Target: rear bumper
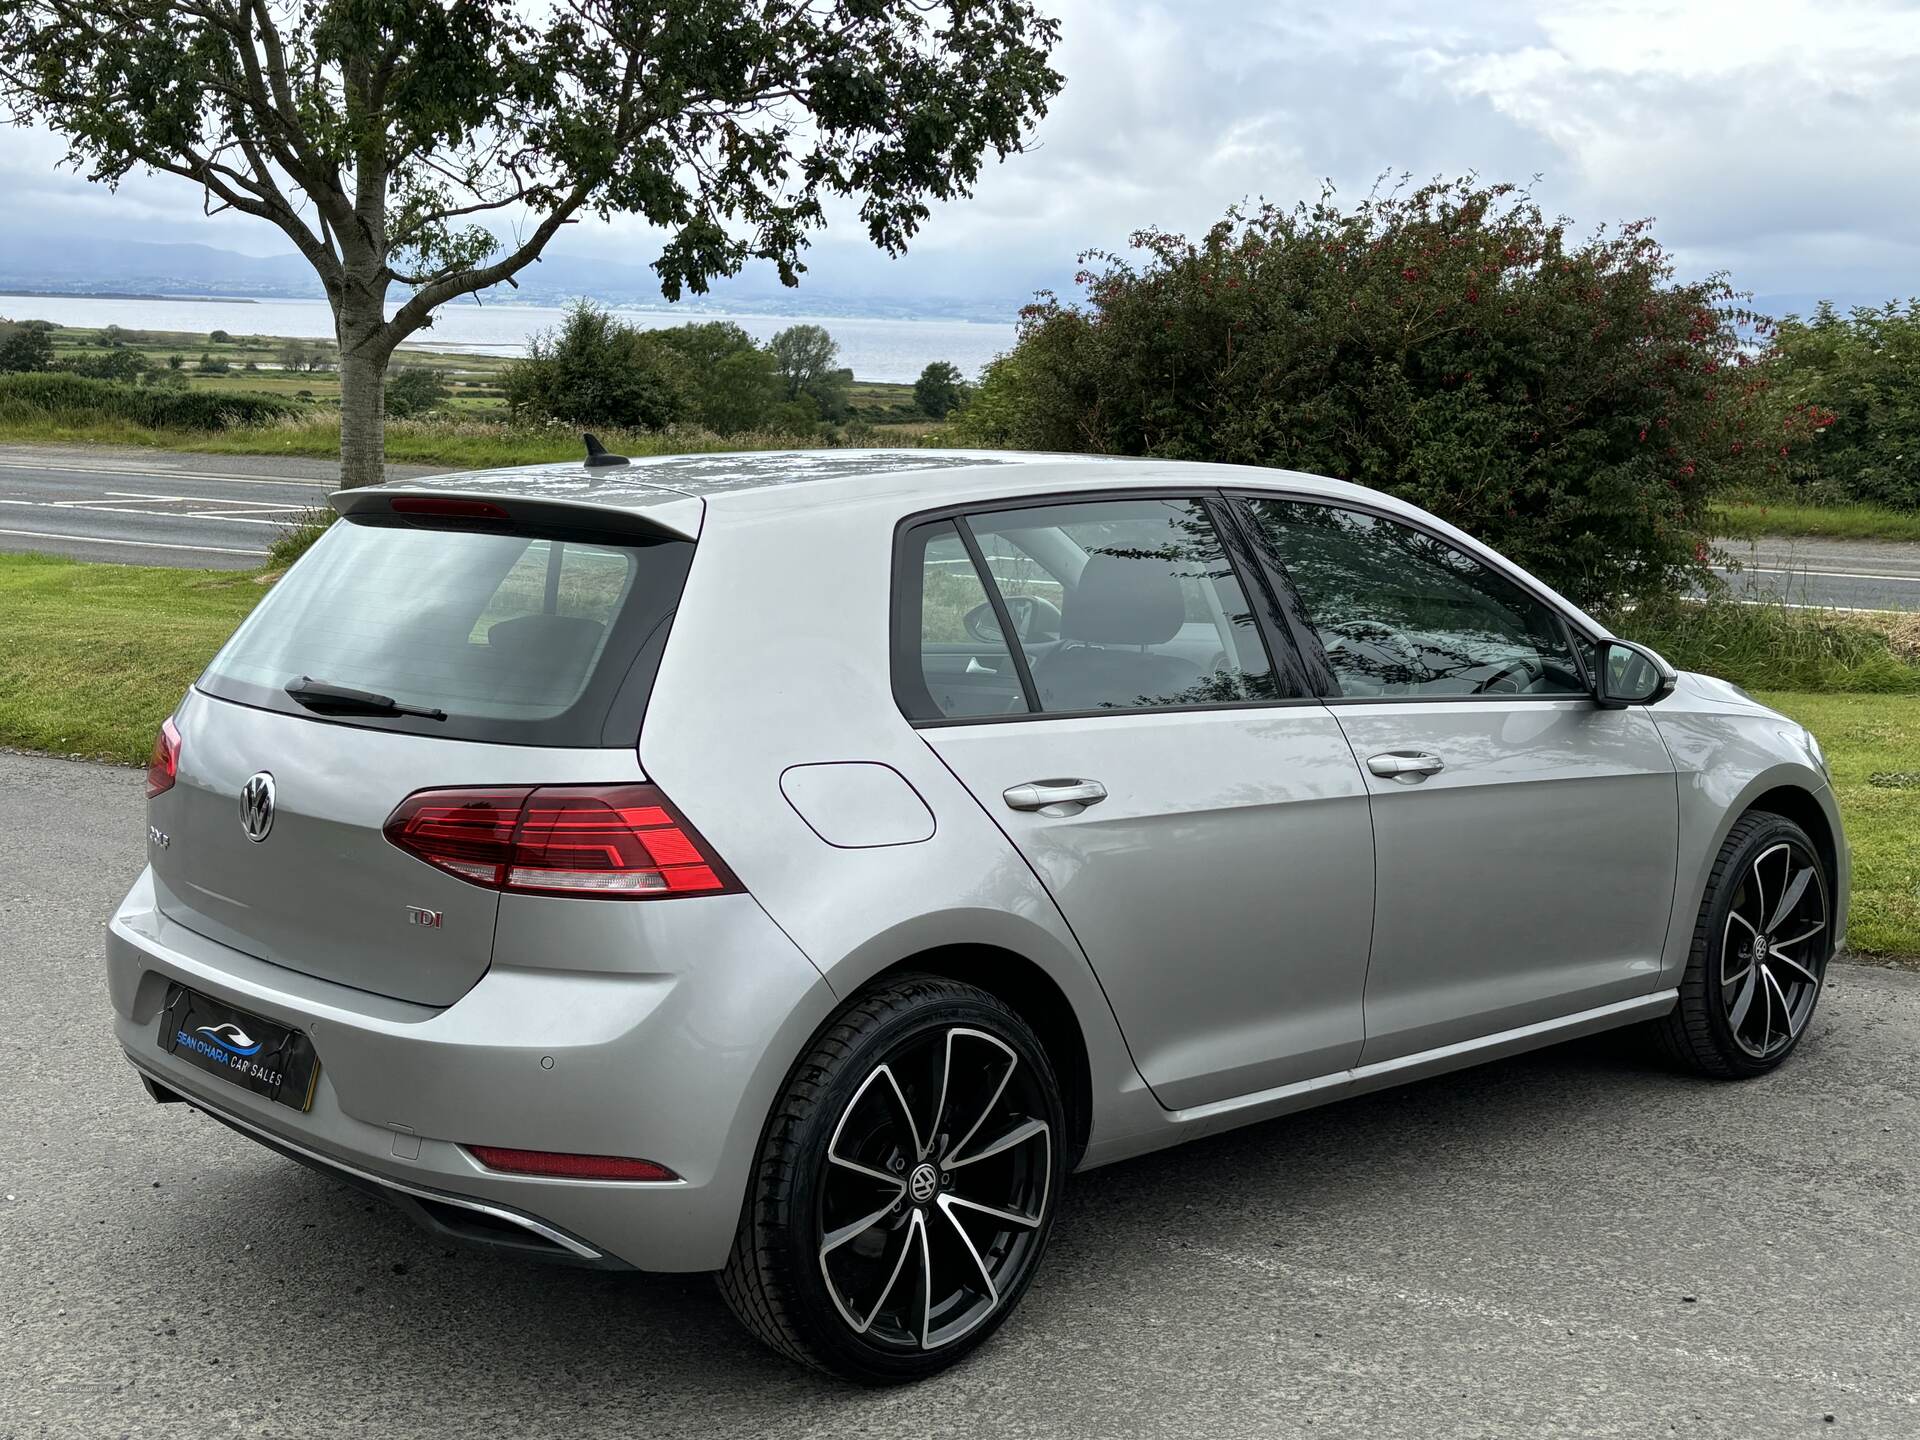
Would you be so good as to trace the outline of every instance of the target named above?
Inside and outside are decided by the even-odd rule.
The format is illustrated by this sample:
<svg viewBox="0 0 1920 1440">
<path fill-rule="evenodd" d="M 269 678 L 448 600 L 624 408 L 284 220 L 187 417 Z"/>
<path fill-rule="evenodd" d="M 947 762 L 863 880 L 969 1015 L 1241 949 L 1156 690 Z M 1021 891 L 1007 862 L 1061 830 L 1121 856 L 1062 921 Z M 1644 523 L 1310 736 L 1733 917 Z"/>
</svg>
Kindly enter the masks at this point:
<svg viewBox="0 0 1920 1440">
<path fill-rule="evenodd" d="M 140 1075 L 251 1138 L 393 1200 L 433 1229 L 453 1237 L 574 1263 L 664 1271 L 710 1270 L 725 1263 L 766 1113 L 793 1057 L 834 1004 L 817 971 L 747 895 L 640 906 L 537 900 L 517 924 L 503 914 L 496 966 L 455 1005 L 440 1010 L 389 1000 L 263 962 L 185 929 L 156 911 L 151 876 L 143 874 L 108 925 L 107 968 L 117 1038 Z M 321 1065 L 311 1108 L 303 1114 L 217 1079 L 158 1048 L 158 1018 L 172 982 L 309 1034 Z M 483 1168 L 465 1144 L 641 1157 L 666 1165 L 682 1178 L 664 1183 L 615 1183 L 506 1176 Z M 615 936 L 578 933 L 581 922 L 617 925 Z M 675 968 L 636 965 L 675 956 Z M 530 936 L 550 941 L 535 957 Z"/>
</svg>

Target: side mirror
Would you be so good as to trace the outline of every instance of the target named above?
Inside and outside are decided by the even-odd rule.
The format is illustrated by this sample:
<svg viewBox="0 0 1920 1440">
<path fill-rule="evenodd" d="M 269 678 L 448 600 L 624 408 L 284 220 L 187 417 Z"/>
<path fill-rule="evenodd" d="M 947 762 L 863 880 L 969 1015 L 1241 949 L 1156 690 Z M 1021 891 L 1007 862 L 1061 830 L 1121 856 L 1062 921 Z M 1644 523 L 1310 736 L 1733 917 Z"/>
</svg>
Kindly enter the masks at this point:
<svg viewBox="0 0 1920 1440">
<path fill-rule="evenodd" d="M 1674 691 L 1678 673 L 1657 653 L 1641 645 L 1618 639 L 1605 639 L 1597 644 L 1595 652 L 1595 697 L 1602 706 L 1609 708 L 1656 704 Z"/>
</svg>

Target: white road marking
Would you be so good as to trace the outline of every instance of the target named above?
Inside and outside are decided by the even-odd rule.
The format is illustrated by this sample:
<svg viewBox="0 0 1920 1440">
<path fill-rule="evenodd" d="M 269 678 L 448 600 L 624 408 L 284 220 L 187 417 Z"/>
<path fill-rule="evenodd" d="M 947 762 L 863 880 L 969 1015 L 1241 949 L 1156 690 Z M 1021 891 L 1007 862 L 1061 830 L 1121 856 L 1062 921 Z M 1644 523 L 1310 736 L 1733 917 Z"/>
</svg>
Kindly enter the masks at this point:
<svg viewBox="0 0 1920 1440">
<path fill-rule="evenodd" d="M 132 478 L 171 479 L 295 487 L 328 490 L 333 488 L 327 481 L 174 470 L 165 467 L 107 463 L 86 466 L 60 463 L 31 463 L 12 460 L 0 460 L 0 469 L 93 476 L 101 478 Z"/>
<path fill-rule="evenodd" d="M 66 534 L 33 530 L 0 529 L 0 535 L 149 549 L 173 550 L 253 556 L 264 556 L 270 552 L 264 550 L 246 549 L 137 540 L 111 539 L 97 536 Z"/>
<path fill-rule="evenodd" d="M 1790 567 L 1764 567 L 1743 565 L 1736 570 L 1722 570 L 1722 574 L 1768 574 L 1886 581 L 1920 584 L 1920 575 L 1894 572 L 1841 572 Z"/>
<path fill-rule="evenodd" d="M 58 508 L 65 514 L 88 513 L 100 513 L 125 516 L 146 515 L 161 518 L 207 518 L 232 523 L 263 525 L 285 528 L 286 522 L 282 520 L 217 513 L 198 515 L 185 511 L 135 508 L 122 505 L 106 505 L 75 501 L 53 502 L 0 498 L 0 504 L 26 508 Z M 306 507 L 286 507 L 297 511 Z"/>
</svg>

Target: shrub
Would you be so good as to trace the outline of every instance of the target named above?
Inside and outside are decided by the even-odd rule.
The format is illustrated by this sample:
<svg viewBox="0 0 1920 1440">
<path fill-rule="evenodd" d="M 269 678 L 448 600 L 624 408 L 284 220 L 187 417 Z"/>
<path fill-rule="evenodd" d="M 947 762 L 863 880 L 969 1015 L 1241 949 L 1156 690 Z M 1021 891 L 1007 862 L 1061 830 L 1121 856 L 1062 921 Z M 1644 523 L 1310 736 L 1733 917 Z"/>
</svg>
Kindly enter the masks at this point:
<svg viewBox="0 0 1920 1440">
<path fill-rule="evenodd" d="M 0 373 L 31 373 L 49 371 L 53 362 L 53 347 L 46 329 L 23 323 L 16 325 L 0 325 Z"/>
<path fill-rule="evenodd" d="M 81 352 L 60 363 L 59 368 L 87 378 L 131 382 L 140 379 L 150 368 L 146 357 L 140 351 L 117 346 L 98 353 Z"/>
<path fill-rule="evenodd" d="M 960 405 L 965 393 L 965 388 L 960 370 L 952 362 L 936 361 L 928 364 L 914 384 L 915 404 L 922 413 L 934 419 L 943 419 Z"/>
<path fill-rule="evenodd" d="M 156 429 L 219 430 L 268 422 L 305 413 L 305 407 L 277 396 L 247 393 L 221 394 L 203 391 L 164 389 L 142 389 L 67 373 L 0 376 L 0 420 L 11 416 L 30 421 L 64 414 L 84 419 L 108 416 Z"/>
<path fill-rule="evenodd" d="M 667 348 L 680 361 L 680 383 L 687 402 L 687 419 L 721 435 L 759 429 L 784 395 L 773 355 L 755 342 L 743 328 L 729 322 L 707 322 L 652 331 L 657 343 Z"/>
<path fill-rule="evenodd" d="M 1784 400 L 1790 405 L 1785 422 L 1818 437 L 1818 443 L 1795 448 L 1789 479 L 1811 502 L 1868 502 L 1905 510 L 1920 509 L 1920 344 L 1920 311 L 1914 304 L 1856 308 L 1845 318 L 1824 301 L 1808 322 L 1790 316 L 1779 328 L 1773 368 Z"/>
<path fill-rule="evenodd" d="M 264 568 L 269 571 L 285 570 L 303 556 L 325 533 L 337 517 L 330 509 L 317 508 L 304 511 L 270 541 Z"/>
<path fill-rule="evenodd" d="M 1763 367 L 1752 363 L 1751 341 L 1765 330 L 1721 276 L 1683 286 L 1644 222 L 1576 242 L 1521 191 L 1462 180 L 1375 195 L 1346 210 L 1327 192 L 1313 205 L 1231 212 L 1196 243 L 1153 229 L 1133 237 L 1145 261 L 1099 253 L 1086 256 L 1084 306 L 1048 297 L 1025 313 L 1016 349 L 994 364 L 950 431 L 958 442 L 1287 466 L 1353 480 L 1403 496 L 1478 534 L 1584 603 L 1681 589 L 1705 576 L 1708 495 L 1733 484 L 1769 482 L 1782 448 Z"/>
<path fill-rule="evenodd" d="M 204 351 L 195 367 L 196 371 L 203 374 L 225 374 L 229 372 L 231 367 L 228 361 L 223 358 L 218 358 Z"/>
<path fill-rule="evenodd" d="M 387 415 L 398 419 L 411 418 L 428 414 L 449 398 L 451 391 L 434 369 L 422 366 L 409 366 L 391 373 L 386 381 L 385 406 Z"/>
<path fill-rule="evenodd" d="M 508 366 L 503 382 L 510 409 L 522 417 L 555 419 L 573 424 L 658 429 L 681 419 L 687 408 L 677 357 L 651 333 L 627 325 L 587 301 L 575 304 L 558 330 L 532 337 L 527 358 Z"/>
</svg>

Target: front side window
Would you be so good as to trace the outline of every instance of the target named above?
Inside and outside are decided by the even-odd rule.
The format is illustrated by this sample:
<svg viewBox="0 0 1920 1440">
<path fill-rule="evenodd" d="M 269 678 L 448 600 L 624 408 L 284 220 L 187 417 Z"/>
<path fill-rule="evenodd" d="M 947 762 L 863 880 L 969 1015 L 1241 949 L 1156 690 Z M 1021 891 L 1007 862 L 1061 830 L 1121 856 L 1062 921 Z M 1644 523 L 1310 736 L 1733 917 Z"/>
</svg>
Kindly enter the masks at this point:
<svg viewBox="0 0 1920 1440">
<path fill-rule="evenodd" d="M 1190 499 L 1116 499 L 1029 507 L 973 516 L 967 520 L 1027 663 L 1038 708 L 1047 714 L 1216 704 L 1279 699 L 1268 657 L 1248 601 L 1203 503 Z"/>
<path fill-rule="evenodd" d="M 1546 604 L 1479 561 L 1436 536 L 1379 516 L 1322 504 L 1256 498 L 1245 502 L 1258 533 L 1291 580 L 1307 622 L 1317 635 L 1343 697 L 1435 697 L 1471 695 L 1576 695 L 1588 693 L 1560 619 Z"/>
</svg>

